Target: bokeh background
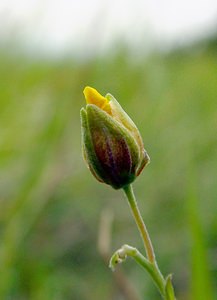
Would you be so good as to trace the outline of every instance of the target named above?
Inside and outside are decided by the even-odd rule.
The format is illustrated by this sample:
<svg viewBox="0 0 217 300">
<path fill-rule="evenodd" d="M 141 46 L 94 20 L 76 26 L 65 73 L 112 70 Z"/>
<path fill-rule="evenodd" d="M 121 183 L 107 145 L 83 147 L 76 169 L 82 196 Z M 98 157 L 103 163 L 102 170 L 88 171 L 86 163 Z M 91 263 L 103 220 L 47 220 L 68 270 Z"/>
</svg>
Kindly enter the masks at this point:
<svg viewBox="0 0 217 300">
<path fill-rule="evenodd" d="M 151 158 L 151 162 L 134 184 L 140 208 L 152 238 L 160 268 L 164 274 L 172 273 L 178 300 L 217 300 L 217 75 L 217 1 L 138 1 L 77 1 L 21 0 L 17 1 L 1 1 L 0 8 L 0 299 L 6 300 L 87 300 L 118 300 L 161 299 L 147 274 L 130 259 L 113 274 L 108 267 L 109 256 L 125 242 L 143 251 L 142 244 L 123 193 L 98 182 L 91 175 L 82 160 L 79 111 L 85 104 L 82 92 L 86 84 L 95 87 L 103 94 L 112 93 L 136 123 L 141 132 L 147 150 Z"/>
</svg>

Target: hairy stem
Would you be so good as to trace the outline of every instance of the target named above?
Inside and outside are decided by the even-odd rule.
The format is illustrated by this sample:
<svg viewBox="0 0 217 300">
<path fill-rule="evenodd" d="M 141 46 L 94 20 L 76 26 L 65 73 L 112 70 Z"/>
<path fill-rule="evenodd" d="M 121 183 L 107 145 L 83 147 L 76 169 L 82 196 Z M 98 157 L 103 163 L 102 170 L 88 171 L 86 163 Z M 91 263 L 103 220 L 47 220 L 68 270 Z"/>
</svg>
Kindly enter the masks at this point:
<svg viewBox="0 0 217 300">
<path fill-rule="evenodd" d="M 124 249 L 125 255 L 129 255 L 133 257 L 140 265 L 146 269 L 151 276 L 153 280 L 157 286 L 164 300 L 175 300 L 175 297 L 170 275 L 165 279 L 162 274 L 157 264 L 154 251 L 150 237 L 145 224 L 140 213 L 135 196 L 133 190 L 132 185 L 128 185 L 123 188 L 127 198 L 130 207 L 134 218 L 141 235 L 144 245 L 146 251 L 147 259 L 139 252 L 134 248 L 127 246 L 123 246 L 122 251 L 117 253 L 120 255 Z"/>
<path fill-rule="evenodd" d="M 136 200 L 133 190 L 132 185 L 128 185 L 124 187 L 124 191 L 127 197 L 128 202 L 129 204 L 136 223 L 139 230 L 145 247 L 146 253 L 148 259 L 151 263 L 155 262 L 155 256 L 151 240 L 145 224 L 140 213 Z"/>
</svg>

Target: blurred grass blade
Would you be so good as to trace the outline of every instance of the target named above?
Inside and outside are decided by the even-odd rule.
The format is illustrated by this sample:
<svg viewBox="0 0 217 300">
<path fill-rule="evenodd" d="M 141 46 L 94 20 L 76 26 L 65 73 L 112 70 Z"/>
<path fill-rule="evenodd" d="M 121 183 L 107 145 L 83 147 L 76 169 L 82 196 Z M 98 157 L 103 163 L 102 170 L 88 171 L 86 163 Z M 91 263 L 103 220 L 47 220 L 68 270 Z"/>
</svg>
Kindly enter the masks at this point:
<svg viewBox="0 0 217 300">
<path fill-rule="evenodd" d="M 214 300 L 214 293 L 212 288 L 211 279 L 207 257 L 207 247 L 205 242 L 203 228 L 200 215 L 200 209 L 199 198 L 197 192 L 197 188 L 195 175 L 193 171 L 192 171 L 189 177 L 189 184 L 187 201 L 189 222 L 189 227 L 191 235 L 192 244 L 191 255 L 192 272 L 191 287 L 191 300 Z"/>
</svg>

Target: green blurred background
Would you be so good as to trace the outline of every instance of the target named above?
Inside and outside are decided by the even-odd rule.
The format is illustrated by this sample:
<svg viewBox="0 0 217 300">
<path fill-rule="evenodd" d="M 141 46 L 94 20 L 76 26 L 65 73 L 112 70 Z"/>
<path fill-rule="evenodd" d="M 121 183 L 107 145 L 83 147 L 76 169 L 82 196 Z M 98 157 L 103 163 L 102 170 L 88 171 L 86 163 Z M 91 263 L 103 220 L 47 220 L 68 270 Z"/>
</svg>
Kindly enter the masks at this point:
<svg viewBox="0 0 217 300">
<path fill-rule="evenodd" d="M 112 93 L 136 123 L 141 132 L 147 150 L 151 158 L 151 163 L 135 182 L 134 187 L 141 211 L 150 233 L 154 245 L 159 266 L 164 274 L 172 273 L 178 300 L 217 300 L 217 183 L 217 39 L 215 35 L 196 43 L 166 52 L 152 51 L 148 56 L 141 53 L 138 59 L 127 49 L 126 44 L 121 42 L 107 54 L 79 60 L 72 56 L 64 56 L 59 60 L 34 57 L 21 52 L 16 53 L 16 39 L 1 47 L 0 56 L 0 232 L 0 299 L 21 300 L 57 300 L 62 299 L 83 300 L 160 299 L 158 292 L 147 274 L 130 259 L 120 267 L 116 276 L 108 267 L 108 257 L 125 242 L 144 252 L 141 241 L 123 193 L 96 181 L 86 167 L 82 158 L 79 111 L 85 104 L 82 92 L 86 84 L 95 87 L 103 94 Z M 108 253 L 99 252 L 99 232 L 107 234 L 106 219 L 109 213 L 112 217 L 109 224 L 110 231 Z M 132 286 L 132 295 L 126 296 L 122 288 L 122 280 L 129 281 Z"/>
</svg>

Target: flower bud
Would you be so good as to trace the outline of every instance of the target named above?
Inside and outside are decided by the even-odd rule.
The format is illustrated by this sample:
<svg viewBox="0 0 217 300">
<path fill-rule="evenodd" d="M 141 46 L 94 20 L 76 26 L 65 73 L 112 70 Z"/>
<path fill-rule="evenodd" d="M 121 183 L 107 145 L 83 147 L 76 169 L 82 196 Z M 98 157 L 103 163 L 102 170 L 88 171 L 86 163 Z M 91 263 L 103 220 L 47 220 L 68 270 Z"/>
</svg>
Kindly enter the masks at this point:
<svg viewBox="0 0 217 300">
<path fill-rule="evenodd" d="M 141 136 L 137 128 L 133 122 L 125 112 L 115 98 L 110 94 L 108 94 L 104 97 L 98 93 L 95 89 L 88 87 L 84 88 L 84 94 L 87 102 L 86 109 L 82 108 L 81 111 L 82 135 L 82 144 L 84 157 L 92 174 L 101 182 L 111 185 L 113 188 L 118 189 L 127 185 L 134 181 L 136 177 L 140 174 L 145 165 L 147 165 L 149 161 L 149 157 L 144 148 Z"/>
</svg>

